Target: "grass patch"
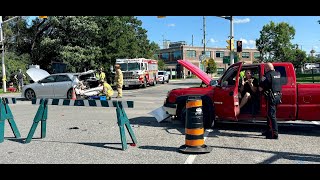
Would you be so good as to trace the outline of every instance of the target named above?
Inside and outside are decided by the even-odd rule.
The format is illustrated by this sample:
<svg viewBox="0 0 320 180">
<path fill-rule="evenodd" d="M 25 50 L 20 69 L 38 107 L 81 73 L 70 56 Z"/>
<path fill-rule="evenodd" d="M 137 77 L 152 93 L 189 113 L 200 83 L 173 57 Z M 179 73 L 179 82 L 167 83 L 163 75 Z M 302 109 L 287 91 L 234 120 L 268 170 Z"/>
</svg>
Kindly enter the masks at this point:
<svg viewBox="0 0 320 180">
<path fill-rule="evenodd" d="M 298 83 L 320 83 L 320 74 L 296 74 L 297 82 Z"/>
</svg>

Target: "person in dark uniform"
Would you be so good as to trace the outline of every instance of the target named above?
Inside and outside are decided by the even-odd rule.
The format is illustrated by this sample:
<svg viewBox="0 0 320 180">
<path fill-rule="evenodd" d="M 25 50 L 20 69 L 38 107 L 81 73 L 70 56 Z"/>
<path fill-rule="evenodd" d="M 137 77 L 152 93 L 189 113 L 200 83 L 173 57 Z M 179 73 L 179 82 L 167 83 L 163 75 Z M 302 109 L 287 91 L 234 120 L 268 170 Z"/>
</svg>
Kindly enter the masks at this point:
<svg viewBox="0 0 320 180">
<path fill-rule="evenodd" d="M 282 89 L 280 80 L 281 76 L 279 72 L 275 72 L 274 67 L 271 63 L 266 63 L 265 68 L 265 74 L 259 86 L 259 90 L 263 92 L 265 96 L 267 104 L 267 131 L 262 134 L 265 135 L 267 139 L 278 139 L 278 128 L 276 116 L 277 109 L 277 105 L 281 103 L 281 98 L 282 94 L 281 93 Z"/>
</svg>

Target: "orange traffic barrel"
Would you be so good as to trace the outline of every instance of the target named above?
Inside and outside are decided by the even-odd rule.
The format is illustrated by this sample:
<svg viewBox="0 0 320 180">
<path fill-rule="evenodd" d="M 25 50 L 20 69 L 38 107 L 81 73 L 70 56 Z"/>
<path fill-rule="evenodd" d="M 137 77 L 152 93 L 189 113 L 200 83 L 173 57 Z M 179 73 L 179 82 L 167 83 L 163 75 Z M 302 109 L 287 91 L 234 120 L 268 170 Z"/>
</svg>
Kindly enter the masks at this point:
<svg viewBox="0 0 320 180">
<path fill-rule="evenodd" d="M 186 103 L 186 112 L 185 133 L 185 145 L 183 145 L 178 149 L 183 153 L 208 153 L 212 151 L 212 147 L 206 146 L 204 143 L 204 131 L 203 118 L 202 105 L 202 101 L 201 97 L 195 96 L 197 97 L 189 97 Z"/>
</svg>

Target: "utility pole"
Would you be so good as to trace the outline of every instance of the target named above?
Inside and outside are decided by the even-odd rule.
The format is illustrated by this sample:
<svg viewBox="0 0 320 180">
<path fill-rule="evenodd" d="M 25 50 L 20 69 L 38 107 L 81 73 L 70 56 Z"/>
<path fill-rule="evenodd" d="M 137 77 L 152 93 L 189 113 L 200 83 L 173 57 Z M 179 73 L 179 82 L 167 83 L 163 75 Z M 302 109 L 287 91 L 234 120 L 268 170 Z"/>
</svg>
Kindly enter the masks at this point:
<svg viewBox="0 0 320 180">
<path fill-rule="evenodd" d="M 204 51 L 203 53 L 205 56 L 206 52 L 206 23 L 205 16 L 203 16 L 203 37 Z"/>
<path fill-rule="evenodd" d="M 234 42 L 233 39 L 234 39 L 233 26 L 233 16 L 230 16 L 230 41 L 231 39 L 230 43 Z M 231 49 L 230 52 L 230 65 L 234 64 L 234 56 L 233 49 Z M 232 46 L 231 43 L 230 46 Z"/>
<path fill-rule="evenodd" d="M 5 70 L 4 55 L 4 49 L 5 51 L 4 44 L 3 28 L 3 23 L 2 16 L 0 16 L 0 40 L 1 46 L 0 50 L 2 51 L 2 78 L 3 88 L 3 92 L 6 92 L 6 75 Z"/>
<path fill-rule="evenodd" d="M 230 41 L 230 47 L 234 45 L 231 45 L 232 42 L 234 42 L 234 38 L 233 27 L 233 16 L 217 16 L 228 20 L 230 20 L 230 39 L 229 37 Z M 230 54 L 230 65 L 234 64 L 234 57 L 233 50 L 231 47 Z"/>
<path fill-rule="evenodd" d="M 204 49 L 203 52 L 203 56 L 206 57 L 206 20 L 204 15 L 203 17 L 203 45 Z M 205 73 L 205 69 L 204 64 L 202 67 L 204 68 L 202 69 Z M 205 58 L 200 62 L 202 63 L 206 58 Z"/>
<path fill-rule="evenodd" d="M 193 48 L 193 46 L 194 36 L 192 34 L 192 44 L 191 44 Z"/>
</svg>

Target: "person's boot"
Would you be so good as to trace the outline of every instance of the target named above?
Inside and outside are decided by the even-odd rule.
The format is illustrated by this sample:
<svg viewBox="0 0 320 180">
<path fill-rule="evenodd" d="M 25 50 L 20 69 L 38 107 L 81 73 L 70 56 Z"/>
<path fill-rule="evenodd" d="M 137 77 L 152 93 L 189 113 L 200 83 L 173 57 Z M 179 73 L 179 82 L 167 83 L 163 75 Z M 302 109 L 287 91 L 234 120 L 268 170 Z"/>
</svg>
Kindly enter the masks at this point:
<svg viewBox="0 0 320 180">
<path fill-rule="evenodd" d="M 278 139 L 278 132 L 274 131 L 273 130 L 273 134 L 272 131 L 268 131 L 266 134 L 266 139 Z"/>
<path fill-rule="evenodd" d="M 263 131 L 261 134 L 262 136 L 266 136 L 268 132 L 267 130 Z"/>
</svg>

